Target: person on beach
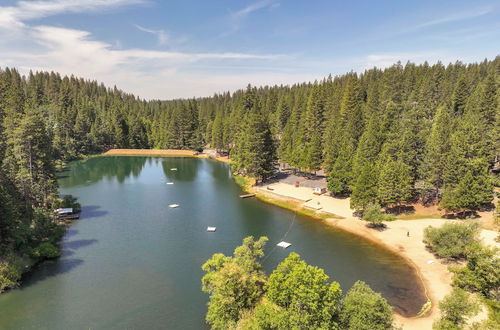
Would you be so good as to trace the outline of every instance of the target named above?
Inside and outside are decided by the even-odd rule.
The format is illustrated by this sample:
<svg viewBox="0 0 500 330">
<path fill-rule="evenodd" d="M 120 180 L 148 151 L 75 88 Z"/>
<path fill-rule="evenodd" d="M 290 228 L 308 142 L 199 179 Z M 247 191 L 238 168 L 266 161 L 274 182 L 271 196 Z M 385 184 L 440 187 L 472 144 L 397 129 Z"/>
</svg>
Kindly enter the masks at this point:
<svg viewBox="0 0 500 330">
<path fill-rule="evenodd" d="M 407 233 L 407 237 L 410 237 L 409 230 Z"/>
</svg>

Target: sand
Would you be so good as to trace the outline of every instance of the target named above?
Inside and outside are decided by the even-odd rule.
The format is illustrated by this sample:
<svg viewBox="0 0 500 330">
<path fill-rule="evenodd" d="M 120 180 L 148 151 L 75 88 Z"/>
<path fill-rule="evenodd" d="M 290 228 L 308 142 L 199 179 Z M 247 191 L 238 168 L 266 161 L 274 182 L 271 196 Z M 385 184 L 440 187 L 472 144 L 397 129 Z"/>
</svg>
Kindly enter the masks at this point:
<svg viewBox="0 0 500 330">
<path fill-rule="evenodd" d="M 106 156 L 194 156 L 197 154 L 193 151 L 189 150 L 180 150 L 158 149 L 111 149 L 101 155 Z"/>
<path fill-rule="evenodd" d="M 435 257 L 432 253 L 427 250 L 423 242 L 423 230 L 429 226 L 438 227 L 451 220 L 435 219 L 399 220 L 388 222 L 386 230 L 380 231 L 366 227 L 366 223 L 353 216 L 349 198 L 341 199 L 323 195 L 315 195 L 312 188 L 295 186 L 280 182 L 256 187 L 251 189 L 258 194 L 271 196 L 286 201 L 290 201 L 293 207 L 301 206 L 322 213 L 332 214 L 332 218 L 325 220 L 328 224 L 368 239 L 397 253 L 407 260 L 415 269 L 425 288 L 427 297 L 432 303 L 432 307 L 426 315 L 419 317 L 407 318 L 395 313 L 395 321 L 406 330 L 432 329 L 433 322 L 439 317 L 438 302 L 451 292 L 452 275 L 448 270 L 448 263 Z M 187 156 L 203 158 L 208 158 L 206 154 L 197 155 L 194 151 L 182 150 L 117 149 L 112 149 L 102 155 L 132 155 L 155 156 Z M 498 234 L 496 231 L 482 229 L 481 236 L 483 243 L 492 246 L 500 247 L 500 244 L 494 241 Z M 473 321 L 480 321 L 487 318 L 487 312 L 484 306 L 482 312 L 473 319 Z M 229 163 L 228 157 L 216 157 L 218 161 Z M 427 210 L 428 213 L 417 212 L 421 214 L 435 214 L 437 210 Z M 409 231 L 410 237 L 406 236 Z"/>
<path fill-rule="evenodd" d="M 429 226 L 437 227 L 454 220 L 432 219 L 410 220 L 399 220 L 388 222 L 386 230 L 380 231 L 366 227 L 366 222 L 353 217 L 354 210 L 349 208 L 349 198 L 343 199 L 333 198 L 326 195 L 318 196 L 313 194 L 313 189 L 304 187 L 297 187 L 279 182 L 257 187 L 253 189 L 258 193 L 280 197 L 284 200 L 290 199 L 295 202 L 300 201 L 303 207 L 333 214 L 341 217 L 344 219 L 326 219 L 328 224 L 363 237 L 381 245 L 397 253 L 406 259 L 415 269 L 425 288 L 427 297 L 432 303 L 432 309 L 425 315 L 420 317 L 406 318 L 396 314 L 395 319 L 398 324 L 409 330 L 432 329 L 433 322 L 439 317 L 438 302 L 451 292 L 452 275 L 448 270 L 448 263 L 435 257 L 432 253 L 427 250 L 423 242 L 423 230 Z M 500 247 L 500 244 L 495 241 L 498 232 L 490 230 L 482 230 L 481 237 L 484 244 Z M 487 317 L 487 312 L 483 309 L 482 313 L 473 319 L 479 321 Z M 406 236 L 409 231 L 410 237 Z"/>
</svg>

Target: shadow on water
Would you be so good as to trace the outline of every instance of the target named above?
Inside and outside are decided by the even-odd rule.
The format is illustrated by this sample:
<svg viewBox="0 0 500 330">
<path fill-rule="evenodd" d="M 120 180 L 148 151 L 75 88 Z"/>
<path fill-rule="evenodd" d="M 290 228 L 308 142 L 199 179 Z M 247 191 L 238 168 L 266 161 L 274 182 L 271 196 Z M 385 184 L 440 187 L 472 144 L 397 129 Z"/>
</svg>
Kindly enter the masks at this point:
<svg viewBox="0 0 500 330">
<path fill-rule="evenodd" d="M 77 235 L 79 231 L 75 229 L 68 229 L 65 233 L 64 237 L 67 238 Z"/>
<path fill-rule="evenodd" d="M 95 239 L 83 239 L 81 240 L 77 240 L 63 243 L 65 248 L 74 249 L 78 249 L 83 247 L 88 246 L 97 242 L 99 241 Z"/>
<path fill-rule="evenodd" d="M 75 254 L 75 250 L 97 243 L 99 241 L 95 239 L 81 239 L 83 240 L 65 241 L 63 243 L 63 248 L 61 252 L 61 257 L 56 259 L 44 261 L 35 267 L 29 272 L 22 276 L 22 282 L 23 284 L 21 288 L 24 289 L 43 281 L 51 277 L 67 273 L 71 271 L 82 264 L 83 264 L 84 260 L 77 258 L 68 258 Z"/>
<path fill-rule="evenodd" d="M 45 261 L 36 267 L 31 271 L 22 276 L 22 283 L 21 290 L 27 289 L 32 286 L 49 278 L 59 275 L 67 273 L 79 266 L 84 262 L 82 259 L 72 258 L 65 259 L 58 259 Z"/>
<path fill-rule="evenodd" d="M 97 218 L 102 217 L 108 214 L 110 212 L 103 210 L 99 209 L 102 207 L 95 205 L 88 205 L 86 206 L 82 206 L 80 220 L 83 220 L 91 218 Z"/>
</svg>

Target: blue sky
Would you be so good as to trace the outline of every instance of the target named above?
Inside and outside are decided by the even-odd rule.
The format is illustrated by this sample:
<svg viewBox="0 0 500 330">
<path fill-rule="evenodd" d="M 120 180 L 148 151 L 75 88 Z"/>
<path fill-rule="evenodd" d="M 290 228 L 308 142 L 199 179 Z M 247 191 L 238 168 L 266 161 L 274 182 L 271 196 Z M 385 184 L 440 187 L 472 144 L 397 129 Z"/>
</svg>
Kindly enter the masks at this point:
<svg viewBox="0 0 500 330">
<path fill-rule="evenodd" d="M 23 74 L 32 70 L 51 70 L 97 80 L 147 99 L 168 99 L 181 97 L 208 96 L 214 93 L 243 88 L 249 83 L 257 85 L 272 84 L 286 84 L 321 79 L 329 74 L 342 74 L 351 70 L 359 72 L 374 66 L 386 67 L 399 60 L 420 63 L 426 60 L 431 63 L 441 61 L 445 64 L 459 60 L 465 63 L 491 59 L 500 54 L 500 3 L 496 1 L 373 1 L 280 0 L 240 1 L 193 0 L 173 1 L 147 0 L 49 0 L 27 1 L 0 1 L 0 67 L 17 67 Z"/>
</svg>

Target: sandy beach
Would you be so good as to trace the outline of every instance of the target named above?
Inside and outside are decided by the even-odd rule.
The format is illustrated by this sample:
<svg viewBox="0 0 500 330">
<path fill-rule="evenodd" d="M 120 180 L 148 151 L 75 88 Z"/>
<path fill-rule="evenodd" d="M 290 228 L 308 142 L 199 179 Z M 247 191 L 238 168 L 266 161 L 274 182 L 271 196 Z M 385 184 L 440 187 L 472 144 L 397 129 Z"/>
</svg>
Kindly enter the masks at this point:
<svg viewBox="0 0 500 330">
<path fill-rule="evenodd" d="M 334 198 L 326 195 L 315 195 L 312 188 L 304 187 L 298 187 L 288 184 L 278 182 L 262 186 L 254 187 L 255 192 L 273 198 L 280 198 L 285 201 L 289 199 L 296 205 L 298 201 L 304 208 L 314 210 L 319 213 L 336 215 L 338 219 L 330 218 L 326 219 L 327 223 L 341 229 L 363 237 L 381 245 L 399 254 L 412 264 L 424 285 L 428 299 L 432 302 L 432 307 L 426 314 L 420 317 L 406 318 L 396 314 L 394 319 L 406 330 L 432 329 L 433 322 L 439 317 L 438 302 L 446 296 L 451 290 L 452 275 L 448 270 L 449 263 L 444 260 L 437 259 L 432 253 L 427 250 L 423 242 L 423 230 L 429 226 L 438 227 L 453 220 L 436 219 L 402 220 L 387 222 L 387 227 L 383 232 L 366 227 L 366 222 L 353 217 L 353 210 L 349 206 L 349 198 L 343 199 Z M 500 244 L 495 241 L 498 232 L 491 230 L 482 230 L 481 237 L 484 244 L 500 247 Z M 475 318 L 476 321 L 488 317 L 484 309 L 481 314 Z"/>
<path fill-rule="evenodd" d="M 383 232 L 366 227 L 366 222 L 360 220 L 353 215 L 354 210 L 350 208 L 350 198 L 333 198 L 326 194 L 320 195 L 313 194 L 314 188 L 304 185 L 297 187 L 291 184 L 278 181 L 265 185 L 254 186 L 250 189 L 269 202 L 280 201 L 279 205 L 295 210 L 302 209 L 315 213 L 330 225 L 352 233 L 374 242 L 402 256 L 413 266 L 423 284 L 428 298 L 433 305 L 423 316 L 408 318 L 395 314 L 395 322 L 406 330 L 432 329 L 432 324 L 439 317 L 438 302 L 451 292 L 452 275 L 448 270 L 449 263 L 444 260 L 436 258 L 431 252 L 427 250 L 423 241 L 423 230 L 429 226 L 438 227 L 448 222 L 455 221 L 437 218 L 435 208 L 427 210 L 418 210 L 419 215 L 429 214 L 429 218 L 414 220 L 398 220 L 386 223 L 387 227 Z M 208 158 L 208 154 L 198 154 L 192 151 L 181 150 L 116 149 L 112 149 L 101 155 L 123 155 L 173 157 L 177 156 Z M 498 234 L 496 231 L 482 229 L 481 238 L 484 244 L 500 247 L 500 244 L 494 241 Z M 473 321 L 479 321 L 488 317 L 484 307 L 482 312 Z M 218 161 L 229 163 L 228 157 L 211 157 Z M 486 215 L 480 215 L 491 217 L 491 213 Z"/>
<path fill-rule="evenodd" d="M 153 156 L 166 157 L 170 156 L 179 157 L 186 156 L 191 157 L 196 156 L 196 152 L 189 150 L 182 150 L 160 149 L 111 149 L 101 154 L 103 156 Z"/>
</svg>

